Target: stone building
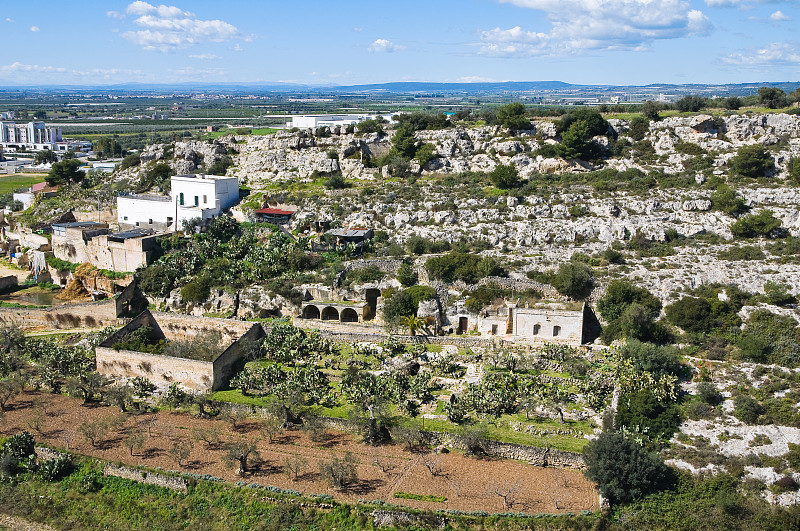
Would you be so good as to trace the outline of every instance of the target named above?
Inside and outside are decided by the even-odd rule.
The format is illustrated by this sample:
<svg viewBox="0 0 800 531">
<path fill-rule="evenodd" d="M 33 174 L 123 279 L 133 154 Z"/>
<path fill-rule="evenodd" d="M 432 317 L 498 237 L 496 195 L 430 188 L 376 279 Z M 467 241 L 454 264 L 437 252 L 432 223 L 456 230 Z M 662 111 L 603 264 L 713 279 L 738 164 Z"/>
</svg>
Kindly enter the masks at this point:
<svg viewBox="0 0 800 531">
<path fill-rule="evenodd" d="M 121 232 L 112 233 L 107 224 L 94 222 L 54 223 L 52 238 L 52 250 L 56 258 L 75 263 L 88 263 L 98 268 L 119 272 L 134 272 L 138 267 L 149 265 L 152 261 L 157 245 L 157 239 L 164 234 L 148 229 L 139 228 Z"/>
<path fill-rule="evenodd" d="M 165 388 L 175 382 L 185 389 L 195 392 L 212 392 L 225 387 L 229 381 L 244 365 L 244 357 L 248 342 L 260 340 L 265 334 L 260 324 L 242 321 L 197 317 L 166 313 L 156 313 L 146 310 L 95 348 L 97 371 L 107 377 L 117 380 L 140 376 L 148 379 L 159 387 Z M 215 331 L 221 333 L 221 343 L 218 354 L 211 360 L 205 361 L 125 350 L 114 350 L 113 345 L 144 325 L 152 329 L 151 339 L 173 341 L 190 339 L 205 331 Z"/>
<path fill-rule="evenodd" d="M 568 303 L 545 302 L 519 308 L 515 303 L 507 303 L 505 307 L 487 312 L 477 319 L 477 329 L 483 337 L 499 336 L 516 342 L 527 343 L 562 343 L 578 345 L 593 342 L 599 335 L 600 327 L 595 315 L 586 303 Z"/>
</svg>

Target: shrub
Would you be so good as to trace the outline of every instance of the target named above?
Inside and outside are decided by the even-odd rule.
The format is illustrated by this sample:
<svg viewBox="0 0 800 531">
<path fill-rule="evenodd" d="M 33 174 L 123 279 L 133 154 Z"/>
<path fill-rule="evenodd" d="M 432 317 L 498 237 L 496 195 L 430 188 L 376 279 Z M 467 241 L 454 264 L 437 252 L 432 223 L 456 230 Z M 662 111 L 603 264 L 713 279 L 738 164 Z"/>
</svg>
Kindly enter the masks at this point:
<svg viewBox="0 0 800 531">
<path fill-rule="evenodd" d="M 604 432 L 595 440 L 589 442 L 582 452 L 587 466 L 585 473 L 588 478 L 597 483 L 601 493 L 614 505 L 626 503 L 662 489 L 668 486 L 669 471 L 665 464 L 655 455 L 649 453 L 637 444 L 615 433 Z"/>
<path fill-rule="evenodd" d="M 40 477 L 46 481 L 55 481 L 70 474 L 72 467 L 72 458 L 68 455 L 62 455 L 54 459 L 43 460 L 39 465 L 37 472 Z"/>
<path fill-rule="evenodd" d="M 7 454 L 12 456 L 19 461 L 24 460 L 33 455 L 34 455 L 35 449 L 34 437 L 27 430 L 7 438 L 0 448 L 0 454 Z"/>
<path fill-rule="evenodd" d="M 746 211 L 747 208 L 745 200 L 738 195 L 734 189 L 727 185 L 722 184 L 712 193 L 710 197 L 713 209 L 722 211 L 727 214 L 736 216 Z"/>
<path fill-rule="evenodd" d="M 416 284 L 418 280 L 418 276 L 415 270 L 408 264 L 404 263 L 399 267 L 397 274 L 397 278 L 403 287 L 408 287 L 412 286 Z"/>
<path fill-rule="evenodd" d="M 699 332 L 709 330 L 712 314 L 711 306 L 708 301 L 702 298 L 692 297 L 683 297 L 678 301 L 666 307 L 665 311 L 667 320 L 671 323 L 689 332 Z"/>
<path fill-rule="evenodd" d="M 759 104 L 763 105 L 771 109 L 782 108 L 788 106 L 788 99 L 786 93 L 778 87 L 760 87 L 758 90 L 758 98 Z"/>
<path fill-rule="evenodd" d="M 746 395 L 739 395 L 734 398 L 734 416 L 745 423 L 751 424 L 755 424 L 758 422 L 759 418 L 765 411 L 764 407 L 755 399 Z"/>
<path fill-rule="evenodd" d="M 753 214 L 745 216 L 739 219 L 731 225 L 731 231 L 734 236 L 747 238 L 754 237 L 778 237 L 782 235 L 781 227 L 782 223 L 779 219 L 775 218 L 771 210 L 763 210 L 757 214 Z"/>
<path fill-rule="evenodd" d="M 599 300 L 597 306 L 599 312 L 606 321 L 611 321 L 620 317 L 631 304 L 636 303 L 640 304 L 649 310 L 656 316 L 661 310 L 661 304 L 660 300 L 650 293 L 647 289 L 635 286 L 626 280 L 616 279 L 609 284 L 606 290 L 604 297 Z"/>
<path fill-rule="evenodd" d="M 641 429 L 647 428 L 647 434 L 652 441 L 651 446 L 655 449 L 668 441 L 677 430 L 680 419 L 678 409 L 673 403 L 660 401 L 647 390 L 643 390 L 621 398 L 616 417 L 616 425 L 620 427 L 625 426 L 632 428 L 637 427 Z"/>
<path fill-rule="evenodd" d="M 774 169 L 774 162 L 772 157 L 763 145 L 759 144 L 754 144 L 741 147 L 729 162 L 732 172 L 743 177 L 756 178 L 765 176 L 770 171 Z"/>
<path fill-rule="evenodd" d="M 561 294 L 577 300 L 587 298 L 595 284 L 591 268 L 585 264 L 570 262 L 561 264 L 558 270 L 553 276 L 550 282 L 557 291 Z"/>
<path fill-rule="evenodd" d="M 493 171 L 489 173 L 489 178 L 494 186 L 500 189 L 511 189 L 519 186 L 519 175 L 516 167 L 512 164 L 507 165 L 499 164 Z"/>
<path fill-rule="evenodd" d="M 724 399 L 723 395 L 719 392 L 714 384 L 710 382 L 700 382 L 697 386 L 697 395 L 700 400 L 710 405 L 715 406 L 720 405 Z"/>
<path fill-rule="evenodd" d="M 425 265 L 426 269 L 431 277 L 448 282 L 459 280 L 469 283 L 473 283 L 488 276 L 500 276 L 506 273 L 492 257 L 483 258 L 475 254 L 459 252 L 449 253 L 449 254 L 429 259 Z"/>
<path fill-rule="evenodd" d="M 343 458 L 336 457 L 328 461 L 321 461 L 319 465 L 320 476 L 337 490 L 342 490 L 357 479 L 356 470 L 356 461 L 353 455 L 348 451 Z"/>
</svg>

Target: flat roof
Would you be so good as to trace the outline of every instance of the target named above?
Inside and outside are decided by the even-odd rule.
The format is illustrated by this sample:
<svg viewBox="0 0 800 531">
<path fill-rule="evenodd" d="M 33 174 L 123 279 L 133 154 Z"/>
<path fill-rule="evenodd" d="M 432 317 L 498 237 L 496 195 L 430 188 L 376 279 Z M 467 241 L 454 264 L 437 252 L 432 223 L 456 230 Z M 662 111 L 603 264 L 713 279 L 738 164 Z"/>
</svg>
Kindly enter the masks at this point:
<svg viewBox="0 0 800 531">
<path fill-rule="evenodd" d="M 103 228 L 107 227 L 107 224 L 98 222 L 68 222 L 64 223 L 58 223 L 52 224 L 52 227 L 75 228 L 103 227 Z"/>
<path fill-rule="evenodd" d="M 289 216 L 293 215 L 296 211 L 285 210 L 274 208 L 261 208 L 263 209 L 258 209 L 253 212 L 259 214 L 276 215 L 285 215 Z"/>
<path fill-rule="evenodd" d="M 135 228 L 130 230 L 109 234 L 108 237 L 111 241 L 112 240 L 120 241 L 128 239 L 141 237 L 148 236 L 155 234 L 155 230 L 140 228 Z"/>
</svg>

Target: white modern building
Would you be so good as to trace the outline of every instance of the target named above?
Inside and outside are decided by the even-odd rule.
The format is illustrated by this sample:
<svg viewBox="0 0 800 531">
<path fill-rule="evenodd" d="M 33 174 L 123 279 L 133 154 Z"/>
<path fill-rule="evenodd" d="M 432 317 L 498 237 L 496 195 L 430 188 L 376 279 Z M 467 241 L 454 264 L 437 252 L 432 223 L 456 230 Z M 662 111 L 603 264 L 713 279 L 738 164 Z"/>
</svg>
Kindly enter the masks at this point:
<svg viewBox="0 0 800 531">
<path fill-rule="evenodd" d="M 181 229 L 184 222 L 195 219 L 208 220 L 220 215 L 223 211 L 235 205 L 239 199 L 239 191 L 238 178 L 212 175 L 196 174 L 175 176 L 171 177 L 171 188 L 170 195 L 143 194 L 133 194 L 117 197 L 118 221 L 121 230 L 127 230 L 136 227 L 152 228 L 160 231 Z"/>
<path fill-rule="evenodd" d="M 376 119 L 380 115 L 352 115 L 342 114 L 338 115 L 328 114 L 326 115 L 303 115 L 293 116 L 291 121 L 286 124 L 289 127 L 303 129 L 315 129 L 319 127 L 332 127 L 352 125 L 371 119 Z M 390 122 L 392 115 L 384 115 L 383 118 Z"/>
<path fill-rule="evenodd" d="M 5 147 L 24 147 L 28 149 L 40 150 L 49 149 L 54 150 L 59 142 L 63 142 L 61 129 L 56 127 L 47 127 L 44 122 L 30 122 L 26 124 L 17 124 L 13 122 L 2 122 L 0 125 L 0 143 Z"/>
</svg>

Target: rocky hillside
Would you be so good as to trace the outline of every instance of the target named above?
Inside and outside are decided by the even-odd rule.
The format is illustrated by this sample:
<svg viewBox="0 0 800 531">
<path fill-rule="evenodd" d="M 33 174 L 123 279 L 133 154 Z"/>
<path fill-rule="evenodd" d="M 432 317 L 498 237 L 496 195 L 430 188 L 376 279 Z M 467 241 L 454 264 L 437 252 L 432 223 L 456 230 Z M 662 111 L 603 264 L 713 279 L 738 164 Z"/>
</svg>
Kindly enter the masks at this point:
<svg viewBox="0 0 800 531">
<path fill-rule="evenodd" d="M 629 120 L 609 120 L 609 134 L 591 138 L 602 156 L 593 162 L 567 161 L 552 154 L 562 139 L 554 121 L 534 121 L 532 129 L 512 134 L 498 126 L 459 127 L 415 133 L 418 145 L 432 144 L 433 156 L 423 165 L 412 159 L 406 178 L 391 177 L 388 167 L 371 167 L 369 163 L 390 153 L 392 133 L 344 134 L 283 131 L 271 136 L 241 136 L 211 143 L 191 142 L 152 146 L 142 155 L 143 166 L 124 171 L 120 176 L 134 177 L 158 160 L 166 161 L 179 173 L 201 171 L 228 154 L 234 163 L 227 171 L 254 190 L 239 212 L 266 204 L 291 203 L 299 207 L 293 228 L 303 231 L 309 221 L 323 219 L 344 226 L 368 226 L 387 232 L 391 240 L 401 245 L 412 235 L 449 243 L 465 238 L 485 240 L 494 252 L 522 264 L 511 275 L 551 268 L 578 252 L 595 257 L 613 245 L 625 251 L 625 264 L 609 265 L 608 277 L 623 275 L 638 280 L 667 301 L 681 291 L 707 282 L 732 282 L 749 291 L 761 291 L 766 280 L 780 281 L 800 293 L 800 265 L 774 248 L 767 238 L 745 243 L 765 253 L 758 259 L 739 260 L 730 250 L 745 244 L 730 232 L 736 218 L 712 202 L 712 194 L 727 181 L 745 203 L 739 214 L 770 209 L 791 237 L 800 235 L 800 190 L 787 177 L 790 159 L 800 155 L 800 116 L 787 114 L 717 116 L 703 115 L 664 118 L 637 132 Z M 736 177 L 731 170 L 731 160 L 742 146 L 762 144 L 772 156 L 773 168 L 760 179 Z M 523 187 L 504 191 L 490 186 L 484 175 L 502 164 L 516 167 Z M 322 184 L 327 176 L 341 173 L 349 187 L 331 191 Z M 659 252 L 631 249 L 630 240 L 643 239 L 664 246 Z"/>
</svg>

